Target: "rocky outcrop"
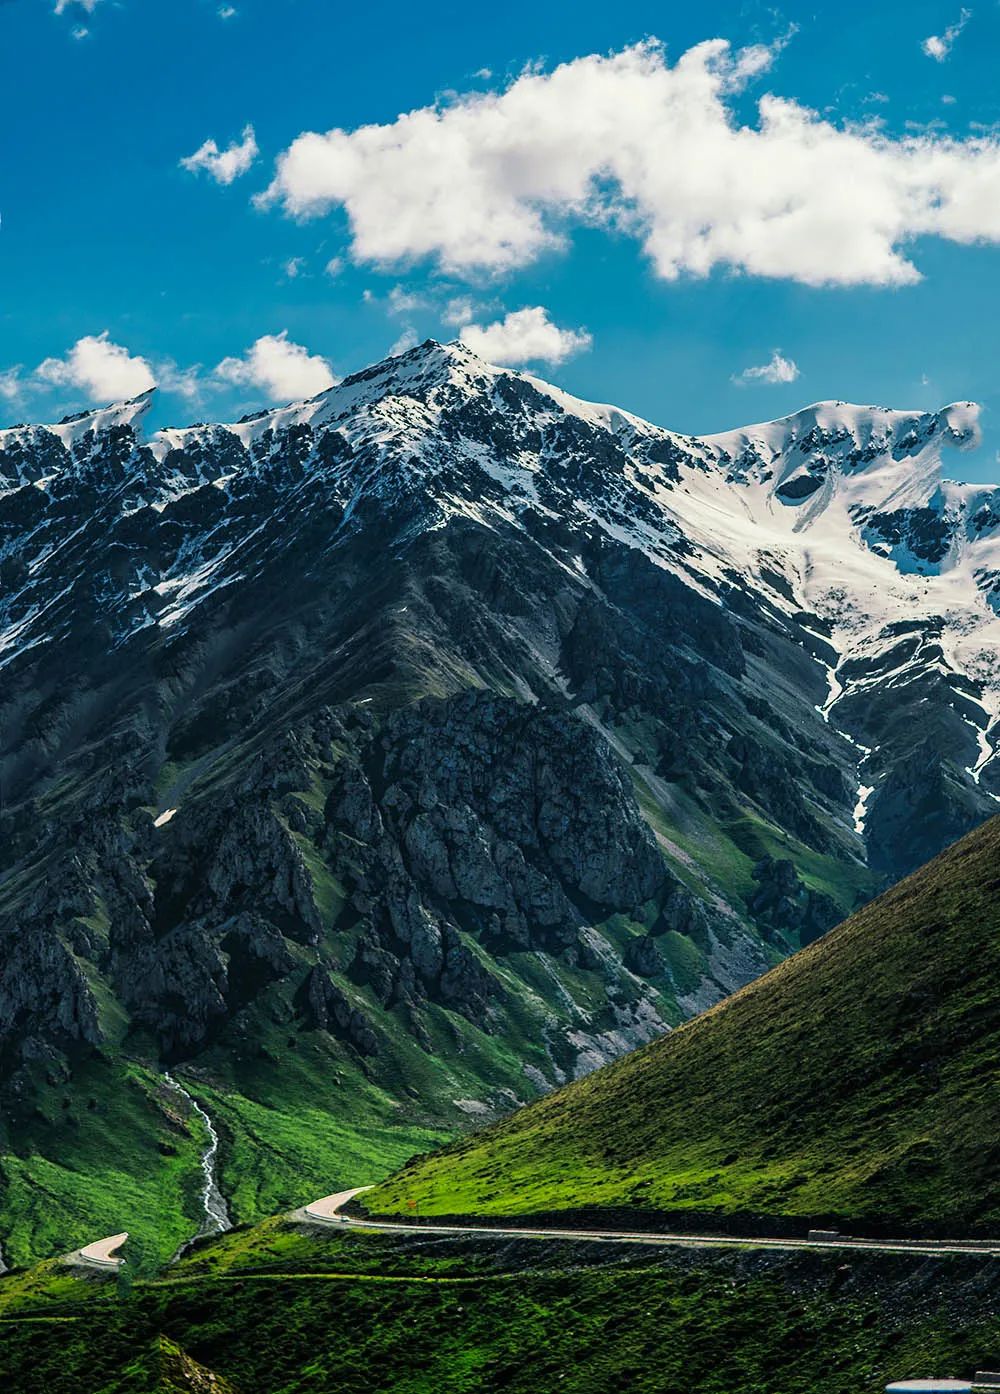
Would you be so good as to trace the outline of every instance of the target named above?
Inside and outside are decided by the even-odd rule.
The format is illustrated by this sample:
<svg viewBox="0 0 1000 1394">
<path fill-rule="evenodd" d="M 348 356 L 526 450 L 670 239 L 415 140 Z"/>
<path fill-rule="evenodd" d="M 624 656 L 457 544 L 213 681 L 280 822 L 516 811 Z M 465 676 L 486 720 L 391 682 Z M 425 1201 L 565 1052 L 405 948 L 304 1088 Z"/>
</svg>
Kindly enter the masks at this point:
<svg viewBox="0 0 1000 1394">
<path fill-rule="evenodd" d="M 670 879 L 622 769 L 602 738 L 587 724 L 567 713 L 550 712 L 486 692 L 469 691 L 446 701 L 423 701 L 359 732 L 358 758 L 341 761 L 326 803 L 326 847 L 366 926 L 354 962 L 355 975 L 371 984 L 381 1002 L 413 1005 L 426 996 L 453 1006 L 481 1022 L 491 1021 L 491 1003 L 503 995 L 498 981 L 472 947 L 469 930 L 492 955 L 526 948 L 559 953 L 578 942 L 581 929 L 611 910 L 633 909 L 664 891 Z"/>
<path fill-rule="evenodd" d="M 980 799 L 971 793 L 960 770 L 935 758 L 931 741 L 920 741 L 906 760 L 898 763 L 877 784 L 867 806 L 871 864 L 887 880 L 898 872 L 914 870 L 932 857 L 938 850 L 963 836 L 981 822 Z"/>
<path fill-rule="evenodd" d="M 350 1002 L 346 994 L 331 981 L 328 971 L 318 964 L 310 973 L 305 987 L 308 1006 L 315 1024 L 322 1029 L 338 1035 L 352 1044 L 365 1056 L 378 1055 L 378 1041 L 376 1033 L 366 1015 Z"/>
<path fill-rule="evenodd" d="M 627 948 L 624 961 L 631 971 L 644 978 L 654 978 L 663 973 L 666 966 L 662 955 L 652 936 L 641 936 L 630 941 Z"/>
<path fill-rule="evenodd" d="M 36 925 L 16 932 L 8 931 L 0 940 L 0 1043 L 17 1042 L 19 1055 L 34 1053 L 37 1042 L 97 1045 L 103 1038 L 96 999 L 83 965 L 53 927 Z"/>
<path fill-rule="evenodd" d="M 651 832 L 639 813 L 631 784 L 601 735 L 569 713 L 548 712 L 487 693 L 469 691 L 446 703 L 426 702 L 394 714 L 385 728 L 383 774 L 386 801 L 423 869 L 438 881 L 433 890 L 449 899 L 454 893 L 485 908 L 507 911 L 518 909 L 532 918 L 558 920 L 564 909 L 552 887 L 607 909 L 638 905 L 664 888 L 667 878 Z"/>
<path fill-rule="evenodd" d="M 749 898 L 748 908 L 767 938 L 777 942 L 806 944 L 822 935 L 843 917 L 838 907 L 830 897 L 807 887 L 797 874 L 794 864 L 789 859 L 777 859 L 769 856 L 762 859 L 754 866 L 752 876 L 758 887 Z"/>
<path fill-rule="evenodd" d="M 168 1061 L 193 1058 L 267 997 L 272 985 L 291 984 L 300 1029 L 320 1029 L 367 1059 L 380 1054 L 377 1012 L 401 1010 L 408 1029 L 423 1048 L 432 1049 L 426 1007 L 458 1013 L 487 1033 L 503 1031 L 511 1004 L 500 966 L 518 952 L 542 953 L 601 975 L 625 971 L 610 950 L 595 952 L 591 927 L 611 912 L 634 914 L 678 892 L 636 803 L 628 775 L 601 735 L 578 715 L 477 690 L 443 700 L 425 700 L 379 719 L 361 708 L 319 709 L 309 720 L 263 744 L 235 775 L 227 801 L 205 796 L 157 821 L 148 813 L 149 786 L 107 791 L 97 814 L 73 826 L 75 848 L 23 906 L 32 933 L 21 934 L 0 978 L 0 1029 L 11 1038 L 97 1044 L 103 1037 L 90 975 L 128 1011 L 132 1028 L 152 1034 Z M 321 909 L 320 884 L 338 888 L 337 928 Z M 588 1036 L 586 1014 L 573 1010 L 573 1029 Z M 55 844 L 66 835 L 56 822 L 48 834 Z M 318 776 L 326 791 L 320 804 L 313 793 Z"/>
<path fill-rule="evenodd" d="M 187 835 L 157 870 L 158 883 L 176 886 L 178 896 L 187 897 L 189 912 L 214 917 L 223 910 L 227 915 L 240 906 L 268 916 L 290 938 L 305 943 L 317 943 L 322 928 L 313 895 L 312 884 L 300 849 L 271 806 L 260 793 L 249 792 L 207 827 L 199 820 L 182 826 Z M 197 873 L 193 877 L 190 861 L 193 852 Z"/>
</svg>

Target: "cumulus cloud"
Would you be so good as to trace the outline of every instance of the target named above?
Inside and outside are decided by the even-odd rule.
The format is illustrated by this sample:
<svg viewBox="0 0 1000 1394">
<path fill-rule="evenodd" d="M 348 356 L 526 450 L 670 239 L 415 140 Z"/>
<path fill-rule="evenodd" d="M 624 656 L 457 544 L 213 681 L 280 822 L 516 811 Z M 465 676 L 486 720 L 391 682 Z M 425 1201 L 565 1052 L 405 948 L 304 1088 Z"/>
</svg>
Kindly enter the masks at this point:
<svg viewBox="0 0 1000 1394">
<path fill-rule="evenodd" d="M 416 346 L 419 341 L 419 337 L 414 327 L 406 326 L 390 348 L 388 356 L 393 357 L 403 354 Z"/>
<path fill-rule="evenodd" d="M 172 360 L 165 360 L 156 365 L 157 384 L 162 390 L 182 397 L 189 403 L 201 402 L 206 384 L 202 378 L 200 368 L 196 366 L 185 368 L 180 367 Z"/>
<path fill-rule="evenodd" d="M 574 354 L 590 347 L 593 339 L 585 330 L 561 329 L 550 321 L 545 307 L 536 306 L 508 313 L 503 319 L 484 326 L 474 323 L 465 325 L 460 332 L 460 341 L 481 357 L 496 364 L 519 364 L 536 360 L 557 364 Z"/>
<path fill-rule="evenodd" d="M 92 402 L 130 399 L 156 386 L 156 378 L 148 360 L 141 356 L 131 354 L 128 349 L 111 341 L 108 330 L 99 335 L 82 337 L 63 358 L 49 358 L 43 361 L 35 371 L 35 380 L 42 385 L 76 388 L 83 391 Z"/>
<path fill-rule="evenodd" d="M 312 397 L 334 385 L 337 380 L 327 359 L 317 355 L 310 355 L 306 348 L 289 340 L 287 330 L 277 334 L 260 337 L 241 358 L 229 357 L 218 364 L 214 371 L 215 378 L 222 383 L 261 390 L 271 402 L 280 403 Z"/>
<path fill-rule="evenodd" d="M 20 402 L 23 394 L 23 385 L 20 365 L 0 371 L 0 401 L 10 405 Z"/>
<path fill-rule="evenodd" d="M 247 124 L 242 133 L 241 140 L 232 142 L 225 150 L 221 150 L 213 139 L 206 140 L 193 154 L 180 160 L 180 166 L 193 174 L 205 170 L 219 185 L 228 185 L 250 170 L 259 152 L 253 125 Z"/>
<path fill-rule="evenodd" d="M 938 62 L 943 62 L 948 57 L 955 42 L 962 32 L 971 17 L 970 9 L 963 8 L 956 22 L 944 30 L 943 35 L 930 35 L 923 42 L 921 46 L 924 54 Z"/>
<path fill-rule="evenodd" d="M 800 375 L 800 370 L 794 361 L 784 356 L 776 349 L 767 363 L 760 365 L 748 367 L 732 379 L 737 385 L 762 384 L 775 385 L 793 383 Z"/>
<path fill-rule="evenodd" d="M 670 67 L 660 44 L 650 41 L 611 55 L 578 58 L 547 73 L 529 69 L 500 92 L 474 92 L 401 115 L 392 123 L 301 134 L 279 158 L 273 181 L 257 201 L 300 219 L 346 210 L 354 259 L 387 266 L 429 257 L 446 272 L 466 277 L 509 271 L 563 246 L 571 222 L 610 225 L 637 238 L 660 276 L 707 275 L 716 267 L 813 284 L 903 285 L 920 279 L 906 249 L 917 236 L 933 235 L 961 242 L 1000 241 L 1000 141 L 990 132 L 959 140 L 931 130 L 892 137 L 876 125 L 838 125 L 794 101 L 764 94 L 752 123 L 740 124 L 733 95 L 768 68 L 775 50 L 759 47 L 737 52 L 718 39 L 696 45 Z"/>
<path fill-rule="evenodd" d="M 426 296 L 401 285 L 395 285 L 390 289 L 387 300 L 387 308 L 389 313 L 393 315 L 403 315 L 427 307 L 429 303 Z"/>
<path fill-rule="evenodd" d="M 466 296 L 456 296 L 449 299 L 441 310 L 441 318 L 444 323 L 454 326 L 461 326 L 470 324 L 481 311 L 477 311 L 476 303 L 470 298 Z"/>
<path fill-rule="evenodd" d="M 28 376 L 23 376 L 19 368 L 0 373 L 0 398 L 13 401 L 29 393 L 67 387 L 82 392 L 90 402 L 98 404 L 129 399 L 157 386 L 192 403 L 201 399 L 205 385 L 199 366 L 181 367 L 171 358 L 153 359 L 131 353 L 129 349 L 112 341 L 107 330 L 99 335 L 83 336 L 62 358 L 52 357 L 46 359 Z"/>
</svg>

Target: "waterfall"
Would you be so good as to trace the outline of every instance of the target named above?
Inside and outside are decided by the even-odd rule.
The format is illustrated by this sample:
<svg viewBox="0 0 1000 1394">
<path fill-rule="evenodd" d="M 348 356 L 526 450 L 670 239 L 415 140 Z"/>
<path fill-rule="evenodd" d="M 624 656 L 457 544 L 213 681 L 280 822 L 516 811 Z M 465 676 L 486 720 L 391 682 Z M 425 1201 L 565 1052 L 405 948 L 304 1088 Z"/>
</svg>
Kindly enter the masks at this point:
<svg viewBox="0 0 1000 1394">
<path fill-rule="evenodd" d="M 201 1157 L 201 1164 L 204 1180 L 202 1199 L 205 1216 L 198 1237 L 225 1232 L 232 1227 L 225 1200 L 218 1185 L 216 1172 L 219 1138 L 209 1115 L 196 1099 L 166 1071 L 164 1078 L 171 1088 L 185 1098 L 204 1123 L 208 1132 L 209 1142 Z"/>
</svg>

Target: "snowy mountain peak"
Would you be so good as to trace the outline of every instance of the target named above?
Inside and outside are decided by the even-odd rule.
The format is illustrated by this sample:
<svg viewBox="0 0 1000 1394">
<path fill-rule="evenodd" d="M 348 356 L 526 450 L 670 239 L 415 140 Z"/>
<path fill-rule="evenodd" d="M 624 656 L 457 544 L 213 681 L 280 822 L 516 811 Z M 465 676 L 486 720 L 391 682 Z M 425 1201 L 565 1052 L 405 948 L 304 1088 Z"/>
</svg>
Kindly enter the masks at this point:
<svg viewBox="0 0 1000 1394">
<path fill-rule="evenodd" d="M 85 410 L 63 418 L 58 423 L 29 427 L 15 427 L 8 431 L 0 431 L 0 441 L 18 431 L 45 431 L 55 436 L 70 451 L 88 436 L 99 436 L 108 431 L 123 427 L 138 428 L 153 404 L 157 389 L 154 387 L 134 398 L 100 407 Z"/>
<path fill-rule="evenodd" d="M 972 402 L 954 403 L 936 412 L 895 410 L 824 400 L 789 416 L 705 438 L 704 443 L 727 473 L 727 482 L 765 488 L 771 500 L 796 514 L 791 526 L 797 531 L 810 525 L 836 498 L 856 520 L 869 513 L 942 507 L 958 488 L 945 482 L 942 453 L 945 448 L 968 449 L 980 443 L 979 407 Z"/>
<path fill-rule="evenodd" d="M 754 457 L 765 466 L 796 448 L 805 460 L 816 456 L 834 459 L 853 471 L 886 458 L 913 458 L 930 445 L 969 448 L 979 443 L 979 405 L 970 402 L 954 403 L 938 411 L 904 411 L 823 400 L 782 418 L 703 438 L 707 445 L 736 462 Z"/>
<path fill-rule="evenodd" d="M 312 399 L 266 410 L 237 422 L 161 430 L 144 443 L 138 433 L 152 394 L 45 426 L 22 426 L 0 433 L 0 667 L 61 641 L 82 621 L 115 648 L 198 629 L 232 607 L 252 624 L 260 577 L 271 577 L 269 595 L 346 555 L 404 558 L 410 549 L 448 534 L 475 570 L 476 536 L 518 552 L 515 588 L 530 584 L 522 559 L 543 557 L 573 587 L 595 594 L 616 584 L 615 567 L 643 574 L 642 593 L 665 625 L 672 597 L 682 592 L 723 613 L 749 606 L 802 654 L 804 681 L 825 718 L 873 747 L 882 741 L 868 713 L 876 691 L 895 709 L 900 694 L 934 692 L 969 778 L 978 785 L 994 748 L 986 737 L 1000 709 L 1000 491 L 945 481 L 943 453 L 978 440 L 978 407 L 965 401 L 928 413 L 821 401 L 783 418 L 701 438 L 671 432 L 611 405 L 585 402 L 536 377 L 486 363 L 462 345 L 428 342 L 349 377 Z M 563 639 L 554 627 L 546 642 L 554 684 L 562 683 Z M 501 623 L 516 632 L 517 601 Z"/>
<path fill-rule="evenodd" d="M 156 389 L 152 388 L 135 398 L 71 415 L 56 423 L 44 425 L 20 425 L 0 430 L 0 491 L 31 484 L 44 488 L 52 481 L 89 467 L 94 458 L 104 454 L 116 433 L 125 431 L 125 438 L 111 451 L 115 465 L 120 467 L 140 441 L 142 421 L 153 403 Z"/>
</svg>

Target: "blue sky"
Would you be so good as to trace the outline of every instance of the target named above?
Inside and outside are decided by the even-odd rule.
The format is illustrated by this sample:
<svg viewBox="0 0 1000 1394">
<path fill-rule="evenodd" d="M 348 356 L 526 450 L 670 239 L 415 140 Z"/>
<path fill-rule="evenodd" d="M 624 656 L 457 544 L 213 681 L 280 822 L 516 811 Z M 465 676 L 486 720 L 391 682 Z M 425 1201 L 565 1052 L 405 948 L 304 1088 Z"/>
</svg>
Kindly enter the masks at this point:
<svg viewBox="0 0 1000 1394">
<path fill-rule="evenodd" d="M 459 335 L 588 397 L 614 401 L 672 428 L 699 433 L 782 414 L 821 397 L 930 408 L 968 397 L 983 403 L 984 446 L 953 471 L 969 478 L 992 478 L 1000 445 L 1000 87 L 1000 6 L 989 3 L 823 4 L 557 4 L 340 6 L 321 0 L 0 0 L 4 144 L 0 162 L 0 419 L 46 419 L 91 403 L 107 388 L 161 381 L 157 424 L 230 416 L 367 365 L 401 341 Z M 673 66 L 697 45 L 716 38 L 731 45 L 690 59 L 684 80 Z M 207 141 L 249 167 L 228 182 Z M 301 143 L 303 133 L 342 130 L 337 142 Z M 396 126 L 398 114 L 433 108 L 419 122 Z M 258 200 L 290 150 L 269 201 Z M 762 119 L 759 102 L 781 98 Z"/>
</svg>

